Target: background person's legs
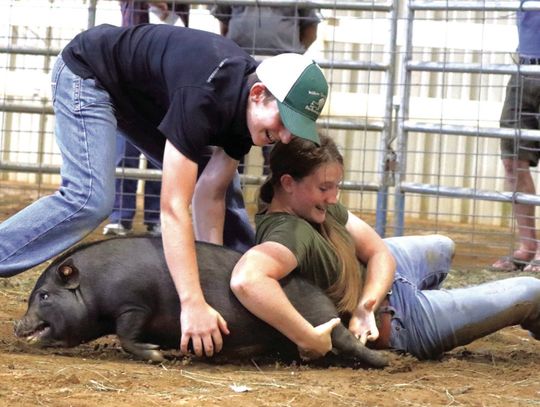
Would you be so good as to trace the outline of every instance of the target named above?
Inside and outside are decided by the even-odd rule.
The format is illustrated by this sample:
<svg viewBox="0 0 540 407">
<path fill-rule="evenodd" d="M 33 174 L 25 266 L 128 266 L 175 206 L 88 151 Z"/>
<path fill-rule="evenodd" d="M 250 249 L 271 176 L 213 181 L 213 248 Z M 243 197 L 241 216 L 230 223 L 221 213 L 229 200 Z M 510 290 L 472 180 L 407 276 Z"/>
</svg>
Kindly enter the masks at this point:
<svg viewBox="0 0 540 407">
<path fill-rule="evenodd" d="M 519 136 L 519 129 L 539 129 L 538 113 L 540 106 L 540 81 L 538 77 L 519 74 L 511 76 L 506 89 L 506 96 L 501 114 L 500 127 L 516 129 L 516 136 L 512 139 L 501 139 L 500 144 L 502 161 L 505 173 L 505 189 L 513 193 L 518 192 L 530 194 L 535 194 L 535 187 L 530 170 L 530 166 L 537 166 L 540 152 L 540 142 L 523 140 Z M 491 270 L 512 271 L 520 269 L 527 263 L 535 259 L 540 259 L 540 253 L 536 238 L 535 206 L 522 204 L 513 204 L 513 214 L 517 224 L 519 245 L 510 256 L 503 256 L 491 265 Z M 540 271 L 540 262 L 533 262 L 529 267 L 529 272 L 536 268 Z"/>
<path fill-rule="evenodd" d="M 517 249 L 513 252 L 512 261 L 518 263 L 520 262 L 525 263 L 534 258 L 540 258 L 540 254 L 536 254 L 538 247 L 536 237 L 535 206 L 516 203 L 513 206 L 514 216 L 518 227 L 519 245 Z M 535 194 L 535 187 L 530 170 L 529 162 L 524 160 L 502 159 L 505 171 L 505 187 L 507 191 L 517 191 L 529 194 Z M 505 259 L 500 259 L 498 264 L 497 261 L 493 266 L 495 269 Z"/>
<path fill-rule="evenodd" d="M 138 179 L 118 178 L 115 181 L 115 198 L 113 210 L 109 218 L 110 223 L 105 226 L 102 234 L 125 235 L 131 231 L 133 219 L 136 211 L 136 195 Z M 116 166 L 122 168 L 139 168 L 139 163 L 140 151 L 122 136 L 122 132 L 118 132 L 116 139 Z"/>
<path fill-rule="evenodd" d="M 160 219 L 160 205 L 161 183 L 160 181 L 150 181 L 146 180 L 144 184 L 144 223 L 146 226 L 149 233 L 156 236 L 161 234 Z M 147 160 L 147 169 L 158 169 L 151 161 Z"/>
<path fill-rule="evenodd" d="M 226 211 L 225 215 L 223 245 L 243 253 L 255 244 L 255 231 L 249 220 L 242 193 L 239 173 L 237 173 L 228 188 L 226 194 Z"/>
<path fill-rule="evenodd" d="M 115 182 L 115 197 L 114 208 L 109 218 L 110 223 L 105 226 L 103 230 L 103 234 L 120 235 L 126 235 L 131 232 L 136 211 L 138 179 L 118 178 Z M 144 223 L 147 227 L 147 231 L 154 235 L 160 235 L 160 205 L 161 181 L 145 181 L 144 186 Z M 124 168 L 139 168 L 141 152 L 119 132 L 117 136 L 117 167 Z M 147 169 L 154 169 L 158 168 L 148 159 L 147 164 Z"/>
</svg>

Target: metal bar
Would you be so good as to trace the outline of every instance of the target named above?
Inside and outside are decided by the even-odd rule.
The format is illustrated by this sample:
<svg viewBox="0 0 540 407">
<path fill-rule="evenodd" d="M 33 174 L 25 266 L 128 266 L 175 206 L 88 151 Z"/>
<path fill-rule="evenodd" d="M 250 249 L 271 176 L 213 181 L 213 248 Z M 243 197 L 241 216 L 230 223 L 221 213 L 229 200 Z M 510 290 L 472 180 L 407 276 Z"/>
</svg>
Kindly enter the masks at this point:
<svg viewBox="0 0 540 407">
<path fill-rule="evenodd" d="M 7 47 L 3 46 L 4 47 L 0 47 L 0 54 L 11 54 L 32 55 L 53 56 L 57 56 L 61 51 L 61 49 L 46 49 L 42 48 L 22 47 L 10 47 L 12 46 Z"/>
<path fill-rule="evenodd" d="M 479 190 L 471 188 L 451 187 L 429 184 L 403 182 L 400 186 L 401 192 L 406 192 L 420 194 L 435 194 L 438 196 L 443 196 L 455 198 L 466 198 L 487 201 L 491 201 L 511 203 L 516 203 L 540 206 L 540 195 L 520 193 L 490 191 L 484 190 Z"/>
<path fill-rule="evenodd" d="M 506 139 L 513 139 L 518 138 L 527 141 L 540 141 L 540 130 L 534 130 L 515 128 L 494 128 L 467 126 L 420 123 L 414 123 L 407 120 L 403 125 L 403 130 L 410 132 L 418 132 L 434 134 L 456 135 L 491 138 Z"/>
<path fill-rule="evenodd" d="M 530 1 L 524 2 L 523 6 L 520 6 L 520 1 L 474 1 L 464 0 L 460 1 L 436 0 L 431 0 L 429 1 L 411 1 L 409 7 L 413 10 L 429 10 L 433 11 L 437 10 L 460 11 L 516 11 L 521 9 L 524 10 L 540 10 L 540 5 L 538 2 Z"/>
<path fill-rule="evenodd" d="M 390 184 L 389 179 L 394 176 L 392 167 L 392 174 L 389 174 L 388 161 L 387 162 L 393 140 L 393 128 L 392 124 L 393 112 L 393 97 L 395 90 L 395 86 L 396 54 L 394 51 L 397 47 L 398 0 L 394 0 L 392 10 L 389 15 L 390 25 L 390 34 L 387 53 L 389 56 L 388 70 L 386 70 L 386 96 L 384 114 L 384 128 L 381 135 L 383 147 L 381 150 L 379 160 L 379 179 L 380 187 L 377 196 L 376 210 L 375 229 L 379 236 L 385 237 L 386 232 L 388 209 L 388 193 Z"/>
<path fill-rule="evenodd" d="M 503 74 L 517 74 L 540 75 L 540 66 L 536 65 L 501 64 L 492 64 L 488 65 L 472 63 L 452 63 L 430 62 L 408 61 L 406 65 L 407 69 L 413 71 L 442 72 L 469 73 Z"/>
<path fill-rule="evenodd" d="M 385 124 L 382 122 L 366 122 L 343 120 L 327 118 L 323 116 L 317 122 L 318 127 L 324 129 L 356 130 L 365 131 L 381 131 L 385 128 Z"/>
<path fill-rule="evenodd" d="M 24 163 L 8 162 L 0 162 L 0 171 L 24 173 L 51 174 L 60 174 L 60 166 L 55 165 Z M 117 167 L 115 174 L 116 178 L 129 179 L 137 179 L 142 180 L 157 181 L 161 180 L 162 171 L 155 169 L 149 169 L 127 168 Z M 366 191 L 378 191 L 379 185 L 375 183 L 359 183 L 351 181 L 344 181 L 339 188 L 343 190 Z M 243 184 L 252 185 L 261 185 L 267 177 L 239 174 Z"/>
<path fill-rule="evenodd" d="M 60 174 L 60 166 L 58 165 L 24 163 L 10 162 L 0 162 L 0 171 L 25 173 Z M 148 180 L 161 180 L 161 170 L 140 169 L 130 168 L 124 168 L 118 167 L 116 170 L 116 177 L 121 178 Z"/>
<path fill-rule="evenodd" d="M 88 10 L 88 19 L 87 28 L 90 28 L 95 26 L 96 18 L 97 0 L 91 0 L 89 1 Z"/>
<path fill-rule="evenodd" d="M 366 61 L 342 60 L 338 61 L 332 60 L 316 60 L 317 64 L 324 69 L 362 70 L 379 71 L 384 71 L 388 69 L 389 65 L 374 62 Z M 26 47 L 4 47 L 0 47 L 0 54 L 42 55 L 43 56 L 56 57 L 61 51 L 61 49 L 49 49 Z"/>
<path fill-rule="evenodd" d="M 0 103 L 0 112 L 20 113 L 43 114 L 54 114 L 53 108 L 49 105 L 45 106 L 39 106 L 20 104 L 4 103 Z"/>
<path fill-rule="evenodd" d="M 409 111 L 411 80 L 411 71 L 407 69 L 407 64 L 412 58 L 412 49 L 414 10 L 408 5 L 405 9 L 405 13 L 404 18 L 406 26 L 405 45 L 401 60 L 401 78 L 397 80 L 403 84 L 397 120 L 396 178 L 397 182 L 395 190 L 394 209 L 395 214 L 394 221 L 394 236 L 402 236 L 404 232 L 405 202 L 405 195 L 401 189 L 401 186 L 405 179 L 407 153 L 406 155 L 408 134 L 404 127 L 405 120 L 409 115 Z"/>
<path fill-rule="evenodd" d="M 179 0 L 175 0 L 175 3 L 179 4 L 202 5 L 227 5 L 250 6 L 263 6 L 309 8 L 347 10 L 369 11 L 386 12 L 392 8 L 392 0 L 385 3 L 375 3 L 371 1 L 343 0 L 265 0 Z M 158 2 L 163 0 L 147 0 L 150 2 Z"/>
<path fill-rule="evenodd" d="M 356 70 L 381 71 L 385 71 L 389 69 L 389 65 L 373 62 L 357 61 L 339 60 L 341 61 L 329 60 L 316 60 L 317 64 L 322 68 L 327 69 L 333 69 Z"/>
<path fill-rule="evenodd" d="M 357 191 L 371 191 L 375 192 L 379 190 L 380 189 L 380 185 L 375 183 L 361 183 L 350 181 L 344 181 L 340 186 L 341 191 L 342 190 Z"/>
<path fill-rule="evenodd" d="M 346 120 L 334 119 L 322 117 L 318 123 L 320 128 L 329 129 L 357 130 L 368 131 L 382 131 L 385 127 L 384 123 L 380 122 L 366 122 Z M 30 105 L 5 103 L 3 104 L 0 103 L 0 111 L 5 112 L 20 113 L 43 114 L 54 114 L 53 108 L 50 106 L 34 106 Z"/>
</svg>

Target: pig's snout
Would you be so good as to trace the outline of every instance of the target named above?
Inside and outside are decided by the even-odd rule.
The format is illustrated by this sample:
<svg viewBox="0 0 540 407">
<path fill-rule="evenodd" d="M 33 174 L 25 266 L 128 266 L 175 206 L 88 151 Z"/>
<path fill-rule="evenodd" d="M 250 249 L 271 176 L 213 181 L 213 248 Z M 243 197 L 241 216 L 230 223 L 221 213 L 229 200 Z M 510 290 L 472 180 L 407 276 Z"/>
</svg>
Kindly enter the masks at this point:
<svg viewBox="0 0 540 407">
<path fill-rule="evenodd" d="M 17 337 L 22 339 L 26 339 L 27 342 L 31 344 L 37 344 L 41 343 L 42 339 L 46 337 L 50 332 L 50 325 L 43 321 L 40 321 L 27 317 L 24 318 L 15 322 L 14 328 L 14 332 Z"/>
</svg>

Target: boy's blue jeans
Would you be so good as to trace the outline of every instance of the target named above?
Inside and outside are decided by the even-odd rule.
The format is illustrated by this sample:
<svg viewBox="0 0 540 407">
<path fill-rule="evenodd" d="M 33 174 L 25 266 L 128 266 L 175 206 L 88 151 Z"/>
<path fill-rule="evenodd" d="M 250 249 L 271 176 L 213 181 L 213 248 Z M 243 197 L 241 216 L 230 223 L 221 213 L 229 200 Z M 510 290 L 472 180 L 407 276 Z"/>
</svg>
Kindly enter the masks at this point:
<svg viewBox="0 0 540 407">
<path fill-rule="evenodd" d="M 56 138 L 62 156 L 61 185 L 58 191 L 35 202 L 0 224 L 0 276 L 5 277 L 20 273 L 55 256 L 79 241 L 95 229 L 112 212 L 115 193 L 115 174 L 117 121 L 114 114 L 114 106 L 107 91 L 96 85 L 95 79 L 83 79 L 72 73 L 59 55 L 52 73 L 52 97 L 56 118 L 55 128 Z M 234 225 L 232 237 L 224 236 L 230 247 L 243 251 L 254 243 L 254 234 L 240 195 L 227 193 L 227 223 Z"/>
<path fill-rule="evenodd" d="M 454 252 L 454 242 L 447 237 L 439 235 L 388 238 L 384 240 L 396 259 L 397 269 L 389 301 L 390 305 L 394 310 L 390 340 L 390 346 L 394 349 L 407 352 L 421 359 L 435 358 L 444 352 L 494 332 L 507 326 L 522 324 L 540 324 L 540 280 L 533 277 L 516 277 L 486 283 L 466 288 L 450 289 L 439 289 L 449 270 Z"/>
</svg>

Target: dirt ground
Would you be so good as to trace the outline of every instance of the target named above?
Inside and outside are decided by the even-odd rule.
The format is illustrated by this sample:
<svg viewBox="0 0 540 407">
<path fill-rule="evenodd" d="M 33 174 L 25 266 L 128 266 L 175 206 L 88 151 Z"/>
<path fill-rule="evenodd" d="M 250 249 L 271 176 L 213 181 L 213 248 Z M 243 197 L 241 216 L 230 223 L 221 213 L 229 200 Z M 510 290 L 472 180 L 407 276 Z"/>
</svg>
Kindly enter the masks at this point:
<svg viewBox="0 0 540 407">
<path fill-rule="evenodd" d="M 113 336 L 71 349 L 38 349 L 16 339 L 13 333 L 13 323 L 24 314 L 29 293 L 45 265 L 0 282 L 0 406 L 150 406 L 154 405 L 217 406 L 312 406 L 316 405 L 345 406 L 540 406 L 540 341 L 535 341 L 518 327 L 507 328 L 465 347 L 458 348 L 436 361 L 418 361 L 412 357 L 390 354 L 391 365 L 383 370 L 358 370 L 337 367 L 323 368 L 312 365 L 290 364 L 257 360 L 247 361 L 242 364 L 218 365 L 182 358 L 172 354 L 170 360 L 160 365 L 152 365 L 134 360 L 121 349 Z M 509 277 L 509 273 L 494 273 L 479 268 L 461 267 L 452 272 L 445 286 L 453 287 Z M 13 209 L 4 207 L 0 219 Z"/>
</svg>

